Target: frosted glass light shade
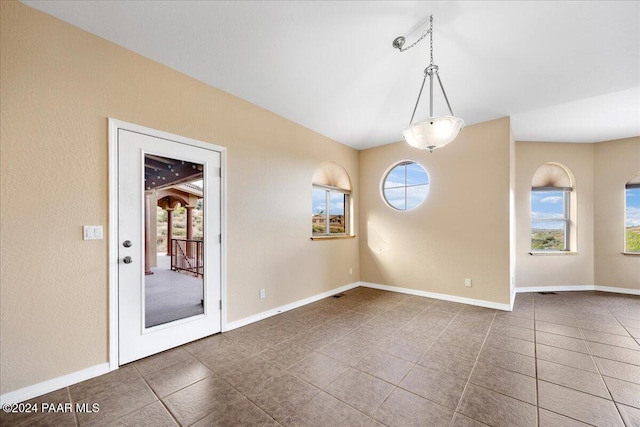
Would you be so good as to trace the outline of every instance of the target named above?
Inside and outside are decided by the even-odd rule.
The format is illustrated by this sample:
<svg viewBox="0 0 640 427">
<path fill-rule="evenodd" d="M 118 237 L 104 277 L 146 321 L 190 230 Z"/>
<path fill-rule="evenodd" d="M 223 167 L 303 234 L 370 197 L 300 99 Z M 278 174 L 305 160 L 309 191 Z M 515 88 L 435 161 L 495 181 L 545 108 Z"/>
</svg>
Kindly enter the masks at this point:
<svg viewBox="0 0 640 427">
<path fill-rule="evenodd" d="M 412 123 L 403 130 L 402 134 L 407 143 L 416 148 L 431 150 L 442 147 L 455 139 L 460 131 L 464 126 L 464 120 L 451 116 L 444 116 L 442 117 L 431 117 L 421 121 Z"/>
</svg>

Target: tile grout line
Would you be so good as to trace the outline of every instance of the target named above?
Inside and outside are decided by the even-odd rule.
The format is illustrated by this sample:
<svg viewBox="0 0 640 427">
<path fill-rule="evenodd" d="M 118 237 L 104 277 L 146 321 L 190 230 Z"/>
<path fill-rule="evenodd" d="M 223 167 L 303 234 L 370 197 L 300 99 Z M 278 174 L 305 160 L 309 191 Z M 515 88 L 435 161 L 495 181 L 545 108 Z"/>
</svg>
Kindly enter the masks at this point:
<svg viewBox="0 0 640 427">
<path fill-rule="evenodd" d="M 144 377 L 137 368 L 134 361 L 127 365 L 130 365 L 136 371 L 142 380 L 155 397 L 156 397 L 157 401 L 161 400 L 153 389 Z M 144 405 L 118 417 L 110 422 L 114 422 L 154 403 L 154 402 Z M 133 380 L 127 381 L 123 384 L 120 384 L 110 387 L 111 389 L 115 388 L 122 387 L 127 384 L 130 384 L 136 381 L 135 379 Z M 70 390 L 71 386 L 67 387 L 70 401 L 72 404 L 77 403 L 72 398 Z M 78 401 L 87 400 L 90 398 L 97 396 L 107 390 L 103 391 L 95 394 L 84 398 Z M 73 410 L 76 420 L 77 425 L 80 426 L 80 422 L 77 416 L 77 411 Z M 90 424 L 94 423 L 90 421 Z M 168 412 L 172 415 L 170 411 Z"/>
<path fill-rule="evenodd" d="M 540 407 L 539 390 L 538 383 L 539 385 L 538 372 L 538 365 L 537 342 L 537 336 L 536 313 L 536 307 L 535 300 L 536 302 L 535 293 L 532 296 L 533 323 L 534 329 L 533 328 L 534 335 L 534 352 L 535 376 L 536 403 L 537 425 L 540 427 Z"/>
<path fill-rule="evenodd" d="M 398 381 L 398 385 L 391 383 L 388 382 L 383 379 L 374 376 L 374 377 L 393 385 L 393 389 L 390 392 L 376 408 L 372 413 L 371 416 L 368 416 L 369 420 L 374 420 L 372 421 L 378 422 L 380 422 L 373 418 L 373 416 L 386 402 L 393 393 L 398 389 L 399 389 L 399 384 L 405 379 L 409 372 L 411 372 L 416 365 L 417 367 L 417 362 L 409 362 L 413 365 L 407 372 L 403 377 L 403 378 Z M 425 307 L 418 313 L 406 322 L 405 326 L 410 322 L 416 318 L 421 314 L 424 312 L 426 312 L 429 307 L 434 303 L 432 301 L 432 303 Z M 365 372 L 358 369 L 359 371 L 365 373 L 363 374 L 372 375 L 366 372 Z M 379 350 L 377 350 L 387 354 L 389 354 L 383 351 Z M 355 363 L 359 363 L 364 357 L 357 362 Z M 398 330 L 402 330 L 401 326 Z M 399 358 L 399 359 L 404 360 L 406 359 Z M 375 351 L 378 348 L 374 348 Z M 346 402 L 342 402 L 344 403 L 348 405 Z M 392 355 L 390 356 L 397 357 L 393 355 Z M 335 380 L 331 382 L 335 382 Z M 354 369 L 356 369 L 355 366 Z M 389 311 L 391 310 L 386 310 Z"/>
<path fill-rule="evenodd" d="M 596 368 L 597 372 L 605 386 L 611 397 L 610 392 L 598 367 L 591 352 L 591 348 L 589 347 L 588 342 L 585 337 L 583 329 L 578 326 L 574 328 L 576 328 L 580 333 L 583 341 L 588 351 L 592 361 Z M 559 384 L 537 378 L 537 356 L 536 358 L 536 388 L 539 381 L 547 382 L 547 383 L 573 390 L 592 396 L 597 397 L 604 399 L 600 396 L 594 395 L 585 391 L 579 390 Z M 578 421 L 582 423 L 587 423 L 585 421 L 576 419 L 565 414 L 562 414 L 555 411 L 549 410 L 551 409 L 541 408 L 553 413 Z M 622 417 L 612 398 L 611 401 L 613 404 L 622 421 Z M 571 367 L 586 372 L 591 372 L 579 368 Z M 550 362 L 558 364 L 562 366 L 568 366 L 555 362 Z M 540 410 L 539 402 L 538 403 L 538 414 Z M 566 297 L 564 294 L 563 297 L 566 302 Z M 567 303 L 568 306 L 571 307 L 571 305 Z M 580 320 L 576 318 L 577 321 L 580 322 Z M 569 309 L 573 312 L 572 308 Z M 564 326 L 570 326 L 569 324 Z M 537 344 L 536 346 L 536 352 L 537 350 Z M 566 351 L 571 351 L 570 349 Z M 623 425 L 625 424 L 623 420 Z M 535 302 L 535 296 L 534 299 Z M 534 314 L 535 317 L 535 311 Z"/>
<path fill-rule="evenodd" d="M 621 363 L 626 363 L 615 359 L 607 358 L 609 357 L 594 356 L 589 345 L 591 341 L 587 340 L 582 327 L 560 324 L 547 321 L 542 321 L 546 323 L 550 323 L 561 326 L 571 327 L 576 329 L 579 331 L 581 338 L 577 338 L 559 334 L 556 334 L 552 332 L 540 331 L 545 333 L 558 336 L 582 341 L 587 349 L 588 353 L 585 353 L 550 344 L 541 343 L 538 345 L 541 345 L 558 349 L 565 351 L 587 355 L 591 358 L 596 368 L 598 374 L 603 377 L 593 357 L 600 357 L 607 360 L 610 360 Z M 553 361 L 544 359 L 539 359 L 546 362 L 553 363 L 558 365 L 565 366 L 582 371 L 592 373 L 594 372 L 578 367 L 564 364 L 557 361 Z M 537 329 L 534 321 L 534 330 L 537 338 Z M 537 339 L 536 342 L 536 363 L 538 359 L 537 354 Z M 609 344 L 595 342 L 596 344 L 609 345 Z M 610 345 L 613 347 L 620 348 L 625 348 L 623 347 Z M 579 390 L 581 392 L 593 395 L 593 394 Z M 562 386 L 574 390 L 576 390 L 571 387 Z M 576 318 L 579 323 L 581 321 Z M 615 333 L 610 335 L 616 335 Z M 600 396 L 594 395 L 594 396 L 598 397 Z M 548 382 L 550 381 L 542 380 Z"/>
<path fill-rule="evenodd" d="M 359 410 L 348 403 L 343 401 L 338 397 L 334 396 L 328 392 L 323 389 L 312 384 L 290 372 L 286 370 L 288 372 L 296 378 L 315 387 L 319 389 L 319 392 L 324 392 L 353 409 L 361 413 L 366 416 L 370 420 L 374 420 L 373 415 L 387 400 L 392 393 L 398 388 L 398 386 L 383 379 L 372 375 L 367 372 L 361 370 L 351 365 L 346 365 L 350 368 L 357 370 L 357 371 L 390 384 L 394 387 L 391 391 L 385 398 L 377 408 L 373 411 L 371 416 L 368 415 Z M 319 350 L 329 345 L 353 332 L 358 328 L 356 327 L 351 330 L 328 344 L 313 351 L 311 354 L 315 353 Z M 428 306 L 427 306 L 408 321 L 407 323 L 414 319 L 418 316 L 423 312 L 427 310 Z M 345 363 L 329 355 L 322 353 L 317 353 L 320 354 L 337 361 L 338 362 Z M 377 315 L 372 318 L 364 322 L 360 327 L 372 321 Z M 329 387 L 333 383 L 338 380 L 338 377 L 328 384 L 325 388 Z M 364 359 L 364 356 L 354 363 L 357 364 L 360 360 Z M 300 360 L 303 360 L 310 356 L 309 354 Z M 376 348 L 372 347 L 372 350 L 376 350 L 381 351 Z M 353 311 L 358 312 L 353 309 L 347 311 Z M 413 364 L 415 367 L 415 363 L 409 362 Z M 387 312 L 392 310 L 386 310 Z M 398 328 L 399 331 L 402 328 Z M 399 359 L 407 361 L 401 358 Z M 366 314 L 359 312 L 357 313 Z M 386 354 L 388 353 L 382 352 Z"/>
<path fill-rule="evenodd" d="M 306 401 L 297 408 L 290 414 L 287 417 L 294 415 L 296 411 L 305 405 L 318 395 L 319 393 L 323 392 L 334 398 L 339 401 L 353 409 L 367 417 L 369 419 L 373 418 L 354 407 L 338 398 L 339 397 L 334 396 L 327 392 L 323 389 L 310 383 L 303 379 L 298 377 L 294 374 L 288 371 L 288 369 L 282 369 L 282 371 L 287 373 L 291 375 L 295 378 L 313 387 L 318 390 L 310 399 Z M 218 377 L 224 381 L 260 410 L 273 419 L 280 425 L 280 422 L 278 421 L 272 416 L 265 411 L 251 399 L 251 398 L 221 377 Z M 317 326 L 312 328 L 308 328 L 304 331 L 290 338 L 291 339 L 295 337 L 318 327 L 340 316 L 339 315 L 335 315 L 331 317 L 331 318 Z M 349 334 L 353 332 L 353 330 L 350 330 L 329 343 L 328 344 L 313 351 L 311 354 L 327 346 Z M 259 357 L 268 363 L 272 363 L 259 355 L 262 352 L 258 352 L 251 355 L 250 357 Z M 275 346 L 284 342 L 288 341 L 288 339 L 277 343 L 268 348 L 276 347 Z M 357 306 L 353 308 L 345 311 L 344 313 L 354 311 Z M 324 356 L 329 357 L 342 363 L 344 363 L 330 356 L 326 355 Z M 363 323 L 363 325 L 373 320 L 373 318 Z M 237 345 L 246 349 L 240 344 L 235 344 Z M 328 384 L 327 387 L 335 381 L 335 380 Z M 357 312 L 362 314 L 366 314 L 367 313 Z M 356 369 L 350 365 L 347 366 Z M 374 298 L 373 301 L 378 298 Z M 307 356 L 304 358 L 300 360 L 302 360 L 306 358 Z M 207 414 L 205 417 L 209 415 Z M 246 350 L 250 351 L 249 349 Z"/>
<path fill-rule="evenodd" d="M 440 334 L 434 340 L 427 348 L 424 352 L 419 355 L 415 362 L 409 362 L 413 364 L 413 365 L 402 378 L 398 381 L 398 385 L 402 382 L 411 371 L 418 365 L 418 361 L 426 354 L 436 340 L 441 336 L 444 331 L 449 325 L 457 315 L 448 323 Z M 420 313 L 417 314 L 407 322 L 407 324 L 417 318 L 421 314 L 427 311 L 435 302 L 434 301 L 423 309 Z M 390 354 L 385 352 L 384 352 L 386 354 Z M 406 360 L 401 358 L 399 359 Z M 391 355 L 395 357 L 397 356 Z"/>
<path fill-rule="evenodd" d="M 398 387 L 397 385 L 395 389 L 399 388 L 399 385 L 415 367 L 419 365 L 418 363 L 428 352 L 431 348 L 437 341 L 451 324 L 460 314 L 463 311 L 464 307 L 456 313 L 456 314 L 447 324 L 426 349 L 421 354 L 411 368 L 403 377 L 398 383 Z M 454 408 L 453 418 L 450 422 L 450 427 L 455 419 L 456 412 Z M 424 312 L 435 303 L 435 301 L 428 306 L 420 313 Z M 407 390 L 401 388 L 403 390 L 420 397 L 425 398 Z M 445 408 L 447 408 L 443 406 L 436 402 L 435 403 Z M 427 398 L 431 403 L 433 401 Z"/>
<path fill-rule="evenodd" d="M 626 423 L 619 408 L 614 399 L 610 389 L 607 383 L 604 378 L 604 376 L 600 370 L 600 368 L 596 362 L 591 347 L 587 343 L 587 347 L 594 364 L 595 365 L 602 382 L 604 383 L 606 389 L 609 394 L 612 403 L 619 417 L 622 422 L 624 426 Z M 598 300 L 598 302 L 619 324 L 621 326 L 626 330 L 619 322 L 616 316 L 615 316 L 609 311 L 607 307 Z M 584 333 L 580 327 L 581 332 L 584 337 Z"/>
<path fill-rule="evenodd" d="M 454 416 L 448 426 L 452 427 L 459 409 L 461 405 L 466 392 L 468 387 L 471 382 L 470 381 L 479 359 L 481 353 L 485 345 L 492 327 L 494 323 L 497 316 L 497 311 L 495 311 L 493 317 L 485 335 L 483 342 L 475 358 L 473 367 L 470 372 L 458 402 L 454 411 Z"/>
<path fill-rule="evenodd" d="M 243 397 L 252 404 L 258 409 L 272 419 L 279 425 L 281 425 L 280 421 L 276 420 L 277 419 L 265 410 L 253 400 L 253 398 L 237 389 L 237 388 L 227 382 L 231 387 L 239 393 Z M 318 390 L 312 397 L 302 403 L 297 407 L 293 410 L 294 411 L 281 419 L 284 420 L 292 416 L 301 408 L 316 397 L 320 393 L 324 391 L 317 386 L 307 383 Z M 270 379 L 275 377 L 271 377 L 261 384 L 266 383 Z M 284 372 L 289 373 L 285 369 Z M 204 418 L 211 414 L 207 414 Z M 221 379 L 226 382 L 222 377 Z M 298 378 L 294 376 L 294 378 Z"/>
<path fill-rule="evenodd" d="M 166 405 L 160 397 L 150 385 L 147 380 L 144 376 L 139 370 L 135 363 L 132 363 L 132 365 L 136 371 L 140 376 L 147 386 L 152 392 L 156 396 L 157 400 L 163 405 L 164 409 L 168 412 L 171 417 L 176 423 L 179 427 L 182 425 L 174 415 L 173 413 Z M 151 403 L 142 407 L 143 408 L 152 404 L 156 402 Z M 204 379 L 204 378 L 191 384 L 190 385 L 194 384 Z M 126 414 L 117 419 L 120 419 L 129 414 Z M 192 356 L 194 359 L 196 357 Z M 178 391 L 177 389 L 174 393 Z M 136 411 L 140 409 L 139 407 Z M 114 420 L 114 422 L 118 420 Z M 182 347 L 184 346 L 179 346 Z"/>
<path fill-rule="evenodd" d="M 429 350 L 451 324 L 460 314 L 464 310 L 463 306 L 447 324 L 420 356 L 419 355 L 416 362 L 411 362 L 413 366 L 407 372 L 399 382 L 398 380 L 398 385 L 394 384 L 394 388 L 384 400 L 378 407 L 374 413 L 384 404 L 392 393 L 398 389 L 400 389 L 411 394 L 427 400 L 436 404 L 437 405 L 447 409 L 451 409 L 444 406 L 437 402 L 433 402 L 433 401 L 417 394 L 409 390 L 400 387 L 399 385 L 416 366 L 422 366 L 417 363 Z M 419 313 L 410 320 L 410 321 L 414 319 L 424 312 L 426 312 L 430 306 L 436 302 L 434 300 L 430 305 L 426 307 Z M 453 416 L 450 425 L 455 419 L 455 415 L 456 413 L 454 408 Z M 434 311 L 440 311 L 438 310 L 431 310 Z M 369 417 L 372 419 L 374 417 Z"/>
<path fill-rule="evenodd" d="M 65 387 L 69 401 L 73 406 L 74 402 L 71 395 L 70 388 L 68 385 L 67 387 Z M 74 418 L 76 427 L 80 427 L 79 421 L 78 418 L 76 411 L 73 411 Z"/>
<path fill-rule="evenodd" d="M 542 409 L 559 415 L 565 417 L 576 420 L 575 419 L 566 415 L 544 408 L 540 408 L 539 393 L 539 389 L 538 385 L 540 381 L 545 381 L 538 378 L 538 368 L 537 345 L 537 332 L 536 323 L 535 316 L 536 318 L 535 305 L 535 293 L 533 299 L 534 311 L 533 313 L 534 317 L 534 336 L 535 344 L 534 348 L 535 352 L 535 369 L 536 375 L 535 379 L 536 391 L 536 408 L 538 416 L 537 422 L 539 427 L 540 427 L 540 410 Z M 582 330 L 578 327 L 578 329 L 582 335 Z M 567 365 L 558 364 L 562 366 L 566 366 Z M 557 383 L 556 385 L 563 387 Z M 584 421 L 577 420 L 576 421 L 582 422 Z M 563 326 L 569 326 L 568 324 Z M 543 358 L 539 360 L 544 360 Z M 554 382 L 550 384 L 555 384 Z M 563 298 L 564 300 L 564 295 Z M 549 323 L 551 322 L 546 322 Z M 543 345 L 545 344 L 540 344 Z M 551 362 L 554 363 L 556 362 Z M 587 372 L 589 371 L 584 371 Z"/>
<path fill-rule="evenodd" d="M 535 377 L 531 378 L 535 380 L 536 392 L 536 403 L 534 406 L 530 403 L 501 392 L 490 389 L 480 385 L 477 386 L 489 390 L 501 395 L 517 400 L 522 402 L 536 407 L 536 410 L 538 415 L 538 419 L 537 423 L 539 424 L 539 413 L 540 409 L 538 395 L 538 390 L 537 383 L 538 385 L 537 368 L 537 356 L 538 355 L 534 356 L 535 362 L 535 371 L 536 369 Z M 574 419 L 566 415 L 560 414 L 554 411 L 550 411 L 549 409 L 541 408 L 546 410 L 568 418 Z M 522 373 L 506 368 L 501 368 L 510 372 L 514 372 L 520 374 Z M 514 352 L 510 350 L 503 350 L 512 353 L 519 354 L 521 353 Z M 536 331 L 535 326 L 533 330 L 534 332 L 534 336 L 535 338 Z M 471 377 L 470 375 L 468 384 L 469 383 L 473 384 L 470 381 Z M 534 315 L 534 326 L 535 324 L 535 313 Z M 489 335 L 491 332 L 491 328 L 488 333 Z M 542 381 L 547 382 L 549 381 L 539 380 Z M 531 377 L 525 374 L 521 374 L 524 375 Z M 535 346 L 534 344 L 534 352 L 535 350 Z M 474 370 L 476 365 L 474 364 Z M 575 421 L 583 422 L 579 420 Z M 554 382 L 550 384 L 555 384 Z M 587 394 L 591 394 L 586 392 L 585 392 Z M 522 317 L 525 318 L 527 317 Z M 535 345 L 535 340 L 534 343 Z M 587 372 L 589 371 L 584 371 Z M 565 386 L 560 386 L 563 387 Z M 465 389 L 466 391 L 466 386 Z M 579 391 L 581 390 L 576 390 Z M 598 397 L 600 396 L 595 396 Z"/>
<path fill-rule="evenodd" d="M 241 396 L 253 405 L 260 411 L 275 421 L 278 425 L 282 424 L 260 406 L 250 397 L 217 373 L 210 369 L 212 375 L 201 379 L 172 393 L 172 394 L 191 386 L 208 378 L 215 376 L 218 380 L 222 381 L 234 390 Z M 300 405 L 293 413 L 288 415 L 285 419 L 295 413 L 300 408 L 305 405 L 315 397 L 318 393 L 324 391 L 316 386 L 305 381 L 304 382 L 319 390 L 311 398 Z M 257 353 L 247 357 L 250 358 L 258 357 L 267 363 L 274 364 Z M 277 365 L 273 364 L 282 370 L 282 372 L 290 374 L 295 378 L 302 381 L 304 381 L 291 373 L 286 369 L 281 368 Z M 192 425 L 209 416 L 212 413 L 206 413 L 203 417 L 193 422 Z M 193 355 L 192 356 L 197 360 L 204 365 L 207 366 L 206 364 Z M 272 376 L 260 384 L 263 384 L 274 376 Z M 234 345 L 242 347 L 239 343 Z"/>
<path fill-rule="evenodd" d="M 385 398 L 381 404 L 373 411 L 372 416 L 365 414 L 356 408 L 355 408 L 348 403 L 343 401 L 339 398 L 325 391 L 328 394 L 343 403 L 361 413 L 362 413 L 370 419 L 376 421 L 378 420 L 373 419 L 373 416 L 382 405 L 386 402 L 389 397 L 395 390 L 400 389 L 407 392 L 427 400 L 434 403 L 439 406 L 448 409 L 450 409 L 440 404 L 429 399 L 427 399 L 410 391 L 400 387 L 399 386 L 384 380 L 379 379 L 390 384 L 394 386 L 394 388 Z M 457 318 L 464 308 L 458 311 L 455 315 L 447 324 L 434 340 L 424 352 L 418 358 L 418 360 L 428 352 L 431 347 L 444 332 L 448 326 L 452 323 L 455 318 Z M 419 364 L 416 362 L 409 362 L 413 365 L 412 367 L 399 382 L 399 383 L 403 381 L 406 376 Z M 428 306 L 424 308 L 421 312 L 415 315 L 409 322 L 417 317 L 424 312 L 426 312 L 433 303 Z M 374 378 L 379 378 L 360 370 L 353 366 L 349 365 L 348 366 Z M 339 360 L 332 357 L 328 355 L 324 355 L 338 361 L 339 362 L 344 363 Z M 337 381 L 337 377 L 336 379 L 326 386 L 329 387 L 333 382 Z M 452 420 L 452 422 L 455 417 L 455 411 Z M 360 362 L 364 357 L 359 359 Z M 401 358 L 399 359 L 406 360 Z M 401 328 L 397 329 L 400 330 Z"/>
<path fill-rule="evenodd" d="M 347 365 L 348 367 L 356 370 L 366 375 L 368 375 L 392 385 L 394 387 L 390 392 L 380 404 L 375 409 L 370 416 L 364 413 L 358 409 L 346 402 L 328 392 L 323 389 L 320 389 L 321 392 L 324 392 L 348 406 L 353 409 L 363 414 L 370 420 L 376 421 L 373 416 L 384 404 L 388 399 L 399 387 L 398 385 L 389 382 L 383 379 L 370 374 L 355 367 L 351 365 Z M 427 310 L 433 303 L 427 306 L 414 316 L 408 321 L 406 323 L 410 322 L 416 318 L 421 314 Z M 400 383 L 417 364 L 417 363 L 407 361 L 413 365 L 409 370 L 398 383 Z M 353 332 L 352 330 L 318 350 L 332 344 L 334 342 Z M 323 355 L 344 364 L 343 362 L 329 355 L 325 355 L 324 353 L 318 353 Z M 329 383 L 325 388 L 329 387 L 332 384 L 340 378 L 338 377 Z M 364 325 L 372 321 L 377 315 L 362 324 Z M 373 350 L 377 350 L 387 354 L 389 354 L 376 348 L 372 347 Z M 357 360 L 356 364 L 360 362 L 365 356 Z M 406 361 L 405 359 L 399 358 L 400 359 Z M 402 329 L 401 326 L 398 330 Z M 390 309 L 385 311 L 391 311 Z M 390 356 L 397 357 L 392 355 Z"/>
<path fill-rule="evenodd" d="M 582 338 L 585 343 L 591 359 L 601 380 L 604 384 L 606 389 L 609 394 L 610 399 L 613 403 L 613 397 L 609 389 L 597 363 L 594 356 L 590 345 L 582 328 L 578 327 L 579 330 L 582 336 Z M 618 409 L 614 402 L 614 406 L 616 406 L 616 410 Z"/>
</svg>

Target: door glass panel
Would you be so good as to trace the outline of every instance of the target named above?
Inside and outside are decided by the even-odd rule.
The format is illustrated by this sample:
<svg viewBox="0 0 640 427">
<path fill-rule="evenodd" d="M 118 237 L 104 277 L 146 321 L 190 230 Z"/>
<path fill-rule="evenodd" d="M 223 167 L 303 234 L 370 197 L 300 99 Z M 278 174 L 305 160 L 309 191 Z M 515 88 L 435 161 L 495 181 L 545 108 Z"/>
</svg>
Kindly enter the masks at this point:
<svg viewBox="0 0 640 427">
<path fill-rule="evenodd" d="M 194 316 L 204 314 L 204 197 L 203 164 L 195 163 L 146 153 L 145 158 L 144 196 L 145 246 L 144 284 L 145 329 L 151 327 Z"/>
</svg>

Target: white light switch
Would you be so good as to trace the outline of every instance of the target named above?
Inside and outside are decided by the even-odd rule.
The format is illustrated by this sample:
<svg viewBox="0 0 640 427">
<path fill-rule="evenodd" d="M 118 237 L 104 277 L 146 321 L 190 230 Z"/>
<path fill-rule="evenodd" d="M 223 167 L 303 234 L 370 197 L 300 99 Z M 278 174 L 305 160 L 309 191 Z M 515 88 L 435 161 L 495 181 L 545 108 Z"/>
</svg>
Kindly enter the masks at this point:
<svg viewBox="0 0 640 427">
<path fill-rule="evenodd" d="M 83 240 L 102 240 L 103 238 L 103 226 L 99 225 L 94 225 L 92 226 L 83 226 Z"/>
</svg>

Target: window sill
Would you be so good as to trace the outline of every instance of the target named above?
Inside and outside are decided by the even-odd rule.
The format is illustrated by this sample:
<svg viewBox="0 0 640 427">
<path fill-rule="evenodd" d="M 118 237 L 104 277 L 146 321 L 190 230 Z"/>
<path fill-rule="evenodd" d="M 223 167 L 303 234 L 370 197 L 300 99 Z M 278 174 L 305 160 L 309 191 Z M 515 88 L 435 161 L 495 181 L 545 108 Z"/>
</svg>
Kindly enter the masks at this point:
<svg viewBox="0 0 640 427">
<path fill-rule="evenodd" d="M 570 251 L 539 251 L 535 252 L 529 252 L 530 255 L 535 256 L 557 256 L 572 255 L 576 255 L 580 254 L 578 252 Z"/>
<path fill-rule="evenodd" d="M 640 252 L 622 252 L 623 255 L 630 256 L 640 256 Z"/>
<path fill-rule="evenodd" d="M 325 236 L 313 236 L 309 239 L 314 241 L 317 240 L 331 240 L 348 239 L 352 239 L 356 237 L 355 235 L 329 235 Z"/>
</svg>

